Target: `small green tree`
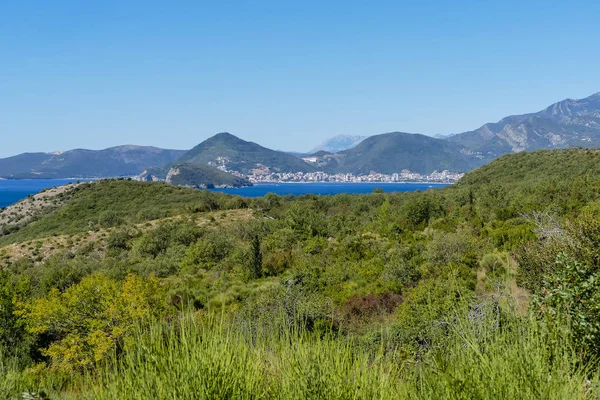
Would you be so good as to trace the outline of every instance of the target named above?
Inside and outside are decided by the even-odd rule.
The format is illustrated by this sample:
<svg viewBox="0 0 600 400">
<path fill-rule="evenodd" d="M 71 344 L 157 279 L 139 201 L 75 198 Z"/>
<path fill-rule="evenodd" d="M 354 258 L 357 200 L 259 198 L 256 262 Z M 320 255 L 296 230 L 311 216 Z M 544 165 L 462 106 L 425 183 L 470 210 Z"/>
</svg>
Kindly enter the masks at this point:
<svg viewBox="0 0 600 400">
<path fill-rule="evenodd" d="M 379 233 L 383 235 L 387 235 L 391 231 L 390 226 L 391 228 L 391 215 L 389 198 L 386 197 L 384 201 L 380 207 L 377 214 L 377 219 L 375 223 L 375 228 Z"/>
<path fill-rule="evenodd" d="M 251 245 L 251 249 L 248 269 L 249 271 L 249 275 L 251 279 L 258 279 L 262 277 L 262 254 L 260 240 L 257 234 L 252 238 Z"/>
</svg>

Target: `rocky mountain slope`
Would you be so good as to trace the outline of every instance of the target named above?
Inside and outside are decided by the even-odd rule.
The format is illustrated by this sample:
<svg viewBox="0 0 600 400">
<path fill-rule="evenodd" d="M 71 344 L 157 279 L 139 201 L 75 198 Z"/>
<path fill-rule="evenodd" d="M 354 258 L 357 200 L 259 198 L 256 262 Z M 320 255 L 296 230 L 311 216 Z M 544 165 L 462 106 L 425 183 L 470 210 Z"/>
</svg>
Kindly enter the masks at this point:
<svg viewBox="0 0 600 400">
<path fill-rule="evenodd" d="M 591 148 L 600 146 L 600 92 L 584 99 L 578 100 L 569 99 L 556 103 L 537 113 L 509 116 L 496 123 L 489 123 L 476 130 L 452 136 L 447 140 L 463 147 L 464 152 L 480 159 L 489 160 L 506 153 L 544 149 L 583 147 Z"/>
</svg>

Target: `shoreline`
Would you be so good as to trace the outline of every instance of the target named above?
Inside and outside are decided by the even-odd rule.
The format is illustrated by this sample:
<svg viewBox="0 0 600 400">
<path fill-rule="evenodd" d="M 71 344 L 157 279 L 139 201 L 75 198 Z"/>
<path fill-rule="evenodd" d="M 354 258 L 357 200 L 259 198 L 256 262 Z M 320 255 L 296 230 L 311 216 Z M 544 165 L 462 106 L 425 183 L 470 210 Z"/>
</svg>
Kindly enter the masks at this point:
<svg viewBox="0 0 600 400">
<path fill-rule="evenodd" d="M 456 183 L 457 181 L 450 182 L 428 181 L 396 181 L 392 182 L 372 181 L 336 181 L 332 182 L 328 181 L 250 181 L 253 185 L 270 184 L 420 184 L 443 185 L 450 185 Z M 107 179 L 134 179 L 134 177 L 108 177 L 100 178 L 96 177 L 92 178 L 78 178 L 74 177 L 68 178 L 10 178 L 0 177 L 0 181 L 14 182 L 17 181 L 30 181 L 34 182 L 47 181 L 74 181 L 68 183 L 74 183 L 77 181 L 86 182 Z"/>
<path fill-rule="evenodd" d="M 339 185 L 348 184 L 395 184 L 418 184 L 441 185 L 451 185 L 457 182 L 439 182 L 417 181 L 390 182 L 367 182 L 363 181 L 355 182 L 338 182 L 316 181 L 286 181 L 276 182 L 278 181 L 270 182 L 264 182 L 260 181 L 258 182 L 253 182 L 254 185 L 284 184 L 341 184 Z"/>
<path fill-rule="evenodd" d="M 128 179 L 126 178 L 117 177 L 107 178 L 6 178 L 0 177 L 0 181 L 92 181 L 106 179 Z"/>
</svg>

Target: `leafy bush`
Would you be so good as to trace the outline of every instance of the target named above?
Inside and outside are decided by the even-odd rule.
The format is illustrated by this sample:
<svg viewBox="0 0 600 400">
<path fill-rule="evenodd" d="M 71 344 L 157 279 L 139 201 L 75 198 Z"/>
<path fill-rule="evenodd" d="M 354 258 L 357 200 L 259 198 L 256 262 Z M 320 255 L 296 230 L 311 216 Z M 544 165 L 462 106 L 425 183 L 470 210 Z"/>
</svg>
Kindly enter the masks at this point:
<svg viewBox="0 0 600 400">
<path fill-rule="evenodd" d="M 555 329 L 565 324 L 569 325 L 577 348 L 589 358 L 594 358 L 600 356 L 600 272 L 596 269 L 572 259 L 564 254 L 557 256 L 556 265 L 553 272 L 544 279 L 541 289 L 532 301 L 540 317 Z"/>
<path fill-rule="evenodd" d="M 141 320 L 162 315 L 166 312 L 166 303 L 157 279 L 142 279 L 130 274 L 123 282 L 115 281 L 103 275 L 93 275 L 84 279 L 78 284 L 69 288 L 63 293 L 53 288 L 46 298 L 34 299 L 22 305 L 18 313 L 25 321 L 29 333 L 47 336 L 51 341 L 42 353 L 50 358 L 54 367 L 67 371 L 89 368 L 115 350 L 126 348 L 132 344 L 133 326 Z"/>
</svg>

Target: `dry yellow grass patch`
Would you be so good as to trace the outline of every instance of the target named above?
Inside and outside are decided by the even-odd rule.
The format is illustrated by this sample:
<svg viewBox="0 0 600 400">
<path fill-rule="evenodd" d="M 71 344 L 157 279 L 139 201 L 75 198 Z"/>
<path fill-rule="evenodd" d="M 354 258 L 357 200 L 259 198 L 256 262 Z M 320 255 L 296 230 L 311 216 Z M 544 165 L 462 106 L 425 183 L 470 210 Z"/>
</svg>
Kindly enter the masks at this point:
<svg viewBox="0 0 600 400">
<path fill-rule="evenodd" d="M 58 235 L 0 247 L 0 268 L 6 267 L 9 263 L 14 262 L 24 257 L 30 258 L 38 262 L 45 260 L 60 251 L 67 249 L 74 252 L 93 243 L 98 251 L 105 251 L 105 242 L 111 232 L 117 228 L 110 228 L 84 232 L 72 235 Z M 218 230 L 239 222 L 247 221 L 255 218 L 251 209 L 235 209 L 237 210 L 214 211 L 193 215 L 182 215 L 169 218 L 155 220 L 135 225 L 135 229 L 143 232 L 155 229 L 159 224 L 193 219 L 197 225 L 213 230 Z"/>
</svg>

